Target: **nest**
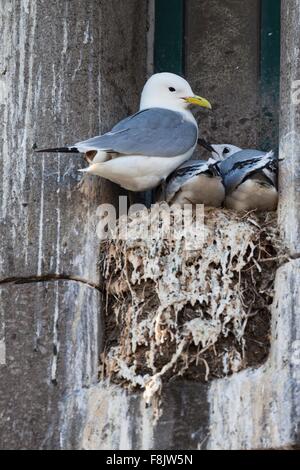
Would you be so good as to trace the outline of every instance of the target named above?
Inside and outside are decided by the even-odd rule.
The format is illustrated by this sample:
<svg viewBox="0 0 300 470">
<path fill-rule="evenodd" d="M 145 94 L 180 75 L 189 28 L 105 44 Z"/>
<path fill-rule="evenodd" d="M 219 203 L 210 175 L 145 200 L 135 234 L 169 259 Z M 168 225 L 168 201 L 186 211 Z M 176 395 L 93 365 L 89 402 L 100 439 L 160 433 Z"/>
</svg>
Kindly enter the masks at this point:
<svg viewBox="0 0 300 470">
<path fill-rule="evenodd" d="M 187 249 L 183 235 L 175 238 L 170 235 L 169 226 L 165 231 L 164 222 L 169 214 L 162 204 L 152 209 L 157 224 L 155 235 L 142 240 L 138 236 L 123 240 L 120 221 L 111 240 L 102 243 L 101 268 L 106 288 L 105 347 L 102 356 L 102 370 L 103 376 L 130 389 L 142 388 L 147 403 L 160 392 L 164 382 L 178 376 L 195 381 L 205 381 L 229 375 L 247 367 L 260 365 L 267 357 L 270 344 L 270 307 L 273 297 L 274 281 L 278 260 L 279 246 L 275 214 L 266 214 L 259 217 L 253 213 L 242 215 L 223 209 L 205 209 L 201 228 L 203 240 L 196 248 Z M 127 228 L 145 233 L 149 230 L 149 211 L 143 211 L 130 217 Z M 171 226 L 175 224 L 175 217 L 171 218 Z"/>
</svg>

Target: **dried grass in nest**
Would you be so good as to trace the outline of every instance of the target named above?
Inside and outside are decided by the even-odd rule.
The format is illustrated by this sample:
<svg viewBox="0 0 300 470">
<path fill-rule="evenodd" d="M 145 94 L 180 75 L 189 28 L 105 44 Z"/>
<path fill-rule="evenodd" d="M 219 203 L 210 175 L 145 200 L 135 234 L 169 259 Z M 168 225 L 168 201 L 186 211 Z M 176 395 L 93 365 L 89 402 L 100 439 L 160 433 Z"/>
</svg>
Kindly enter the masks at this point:
<svg viewBox="0 0 300 470">
<path fill-rule="evenodd" d="M 259 217 L 253 213 L 244 215 L 222 209 L 205 209 L 204 227 L 205 237 L 203 247 L 193 251 L 184 251 L 183 240 L 170 240 L 161 222 L 160 231 L 152 242 L 139 240 L 123 241 L 118 238 L 105 242 L 102 247 L 102 272 L 106 285 L 106 345 L 102 357 L 103 375 L 126 387 L 143 389 L 147 401 L 160 392 L 163 382 L 175 376 L 193 380 L 205 381 L 231 374 L 246 367 L 260 365 L 268 355 L 270 327 L 270 306 L 272 302 L 275 273 L 278 261 L 279 245 L 275 214 L 265 214 Z M 129 225 L 133 227 L 138 226 L 144 233 L 148 228 L 148 212 L 132 216 Z M 164 206 L 157 206 L 155 210 L 163 222 Z"/>
</svg>

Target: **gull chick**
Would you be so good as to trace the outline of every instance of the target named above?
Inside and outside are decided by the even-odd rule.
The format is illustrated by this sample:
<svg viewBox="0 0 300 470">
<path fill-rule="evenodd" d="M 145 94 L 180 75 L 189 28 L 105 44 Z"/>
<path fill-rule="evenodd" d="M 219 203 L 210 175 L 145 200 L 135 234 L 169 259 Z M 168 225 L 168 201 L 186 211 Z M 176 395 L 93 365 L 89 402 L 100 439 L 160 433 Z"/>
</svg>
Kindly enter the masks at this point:
<svg viewBox="0 0 300 470">
<path fill-rule="evenodd" d="M 267 152 L 251 149 L 243 149 L 229 144 L 211 145 L 206 143 L 206 146 L 198 142 L 210 151 L 213 158 L 220 160 L 218 166 L 222 175 L 226 191 L 225 204 L 226 208 L 242 211 L 248 211 L 252 210 L 263 211 L 272 211 L 276 210 L 278 202 L 277 176 L 278 172 L 278 160 L 273 151 Z"/>
<path fill-rule="evenodd" d="M 62 148 L 40 150 L 40 152 L 76 152 L 83 153 L 90 164 L 83 172 L 103 177 L 131 191 L 143 191 L 155 188 L 166 180 L 170 173 L 191 157 L 197 144 L 198 134 L 198 126 L 190 108 L 194 104 L 211 110 L 211 105 L 206 99 L 195 95 L 187 81 L 181 77 L 170 73 L 159 73 L 153 75 L 146 83 L 142 92 L 139 112 L 121 121 L 108 133 Z"/>
<path fill-rule="evenodd" d="M 165 195 L 166 202 L 172 205 L 197 204 L 203 204 L 212 207 L 220 207 L 224 201 L 225 193 L 225 189 L 222 181 L 222 177 L 216 161 L 212 159 L 208 161 L 202 160 L 195 160 L 186 162 L 171 174 L 167 180 Z M 163 200 L 163 194 L 158 198 Z"/>
</svg>

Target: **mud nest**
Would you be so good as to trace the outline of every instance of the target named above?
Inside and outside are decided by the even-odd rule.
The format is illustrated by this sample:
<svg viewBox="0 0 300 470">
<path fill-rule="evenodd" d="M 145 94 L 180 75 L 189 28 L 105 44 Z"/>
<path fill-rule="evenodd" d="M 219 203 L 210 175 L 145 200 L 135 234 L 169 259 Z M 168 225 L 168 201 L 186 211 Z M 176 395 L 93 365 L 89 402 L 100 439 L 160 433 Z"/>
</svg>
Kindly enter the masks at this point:
<svg viewBox="0 0 300 470">
<path fill-rule="evenodd" d="M 102 356 L 102 375 L 128 388 L 141 388 L 147 401 L 160 391 L 164 382 L 178 376 L 192 381 L 205 381 L 226 376 L 245 368 L 262 364 L 268 355 L 270 343 L 270 307 L 272 303 L 275 276 L 280 248 L 276 224 L 276 214 L 266 214 L 258 216 L 253 213 L 242 215 L 223 209 L 205 209 L 202 225 L 202 244 L 196 249 L 186 249 L 184 237 L 173 238 L 163 224 L 167 216 L 164 206 L 155 206 L 154 215 L 158 224 L 155 235 L 143 240 L 137 237 L 124 241 L 117 226 L 113 239 L 102 243 L 100 265 L 106 288 L 105 311 L 105 347 Z M 129 220 L 128 229 L 138 229 L 144 234 L 149 228 L 149 211 L 134 214 Z M 171 226 L 175 222 L 171 216 Z"/>
</svg>

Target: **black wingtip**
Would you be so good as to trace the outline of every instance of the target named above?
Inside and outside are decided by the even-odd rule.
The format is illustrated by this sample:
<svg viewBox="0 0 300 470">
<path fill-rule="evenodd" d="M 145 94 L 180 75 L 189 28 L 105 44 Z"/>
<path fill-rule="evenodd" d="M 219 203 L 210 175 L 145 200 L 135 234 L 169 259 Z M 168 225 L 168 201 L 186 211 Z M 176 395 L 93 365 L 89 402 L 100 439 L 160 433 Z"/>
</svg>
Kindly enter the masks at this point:
<svg viewBox="0 0 300 470">
<path fill-rule="evenodd" d="M 68 148 L 70 147 L 63 147 L 59 148 L 51 148 L 35 150 L 35 153 L 80 153 L 76 147 Z"/>
</svg>

